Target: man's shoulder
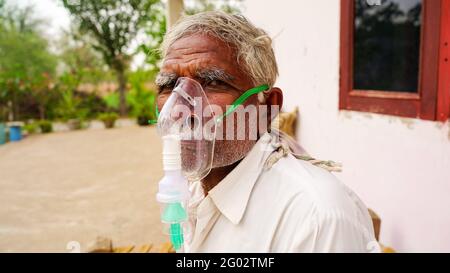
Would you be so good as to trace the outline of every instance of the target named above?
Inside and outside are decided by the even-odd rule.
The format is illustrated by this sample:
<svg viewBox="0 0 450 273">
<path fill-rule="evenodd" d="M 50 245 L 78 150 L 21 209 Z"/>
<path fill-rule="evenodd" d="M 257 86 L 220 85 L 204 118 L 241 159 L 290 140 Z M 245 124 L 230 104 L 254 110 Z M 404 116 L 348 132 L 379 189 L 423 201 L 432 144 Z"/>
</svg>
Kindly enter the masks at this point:
<svg viewBox="0 0 450 273">
<path fill-rule="evenodd" d="M 324 212 L 337 209 L 348 212 L 352 212 L 359 209 L 367 209 L 354 192 L 346 186 L 330 172 L 305 161 L 297 159 L 291 155 L 289 155 L 281 159 L 268 170 L 261 178 L 261 183 L 273 188 L 282 195 L 284 200 L 290 200 L 290 202 L 298 202 L 305 206 L 307 202 L 319 212 Z"/>
<path fill-rule="evenodd" d="M 365 251 L 366 244 L 374 240 L 373 229 L 367 208 L 357 195 L 331 173 L 308 162 L 297 159 L 291 155 L 282 158 L 268 170 L 262 173 L 254 191 L 259 199 L 263 199 L 264 205 L 269 212 L 273 206 L 278 209 L 277 228 L 278 232 L 275 249 L 283 251 L 297 250 L 306 251 Z M 297 238 L 293 244 L 289 235 Z M 264 193 L 265 198 L 260 197 Z"/>
</svg>

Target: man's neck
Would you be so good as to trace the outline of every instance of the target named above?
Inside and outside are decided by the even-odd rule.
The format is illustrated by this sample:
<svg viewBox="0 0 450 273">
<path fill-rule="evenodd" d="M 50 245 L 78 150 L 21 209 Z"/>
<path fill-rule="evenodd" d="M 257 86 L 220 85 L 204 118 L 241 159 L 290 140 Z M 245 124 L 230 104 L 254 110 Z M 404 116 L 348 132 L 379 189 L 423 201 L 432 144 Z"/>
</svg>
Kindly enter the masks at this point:
<svg viewBox="0 0 450 273">
<path fill-rule="evenodd" d="M 227 166 L 211 169 L 210 173 L 202 180 L 202 186 L 205 194 L 206 196 L 211 189 L 212 189 L 223 179 L 239 164 L 241 160 L 238 161 L 228 166 Z"/>
</svg>

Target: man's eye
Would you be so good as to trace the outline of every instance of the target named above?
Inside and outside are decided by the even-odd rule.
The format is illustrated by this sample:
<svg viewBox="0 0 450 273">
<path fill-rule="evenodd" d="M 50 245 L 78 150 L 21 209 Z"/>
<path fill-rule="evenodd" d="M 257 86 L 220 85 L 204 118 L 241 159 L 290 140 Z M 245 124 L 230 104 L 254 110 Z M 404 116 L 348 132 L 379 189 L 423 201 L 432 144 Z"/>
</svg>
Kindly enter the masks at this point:
<svg viewBox="0 0 450 273">
<path fill-rule="evenodd" d="M 172 92 L 173 88 L 174 88 L 174 84 L 165 84 L 167 85 L 159 86 L 159 92 L 160 94 L 164 94 Z"/>
<path fill-rule="evenodd" d="M 228 84 L 220 80 L 214 80 L 210 81 L 207 85 L 208 87 L 215 88 L 227 88 L 228 86 Z"/>
</svg>

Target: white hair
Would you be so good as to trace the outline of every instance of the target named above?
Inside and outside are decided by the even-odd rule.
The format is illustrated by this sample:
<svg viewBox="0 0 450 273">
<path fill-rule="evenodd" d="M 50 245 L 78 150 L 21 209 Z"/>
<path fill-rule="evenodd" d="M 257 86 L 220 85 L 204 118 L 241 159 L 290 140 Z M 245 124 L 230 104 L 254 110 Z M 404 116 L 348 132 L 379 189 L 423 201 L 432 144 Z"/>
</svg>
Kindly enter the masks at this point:
<svg viewBox="0 0 450 273">
<path fill-rule="evenodd" d="M 272 40 L 264 30 L 256 27 L 243 16 L 230 14 L 220 11 L 208 11 L 189 16 L 182 17 L 165 35 L 161 48 L 163 58 L 165 58 L 168 48 L 179 39 L 195 33 L 201 33 L 213 36 L 235 47 L 236 48 L 237 62 L 243 65 L 243 71 L 247 72 L 255 86 L 266 84 L 270 87 L 274 86 L 278 73 L 278 69 L 272 45 Z M 260 93 L 258 97 L 260 101 L 264 101 L 264 94 Z"/>
</svg>

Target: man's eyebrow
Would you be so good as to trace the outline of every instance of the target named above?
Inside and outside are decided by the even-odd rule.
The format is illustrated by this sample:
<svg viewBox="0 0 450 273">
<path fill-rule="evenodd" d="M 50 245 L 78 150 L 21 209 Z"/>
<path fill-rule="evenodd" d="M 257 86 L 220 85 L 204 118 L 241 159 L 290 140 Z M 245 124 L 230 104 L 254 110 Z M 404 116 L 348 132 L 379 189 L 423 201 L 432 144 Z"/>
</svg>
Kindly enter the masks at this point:
<svg viewBox="0 0 450 273">
<path fill-rule="evenodd" d="M 174 84 L 178 77 L 179 76 L 175 73 L 160 72 L 157 76 L 155 80 L 156 85 L 159 87 L 163 87 L 165 86 L 173 83 Z"/>
<path fill-rule="evenodd" d="M 203 69 L 199 70 L 196 72 L 196 76 L 201 79 L 208 82 L 216 80 L 220 80 L 226 82 L 233 81 L 234 79 L 235 78 L 224 70 L 219 68 L 209 68 L 207 69 Z"/>
<path fill-rule="evenodd" d="M 235 78 L 224 70 L 219 68 L 204 68 L 206 69 L 201 69 L 196 72 L 196 77 L 203 81 L 208 82 L 216 80 L 227 82 L 232 82 Z M 155 80 L 155 84 L 160 88 L 162 88 L 168 85 L 175 84 L 175 83 L 179 76 L 177 73 L 171 72 L 160 72 L 157 76 Z"/>
</svg>

